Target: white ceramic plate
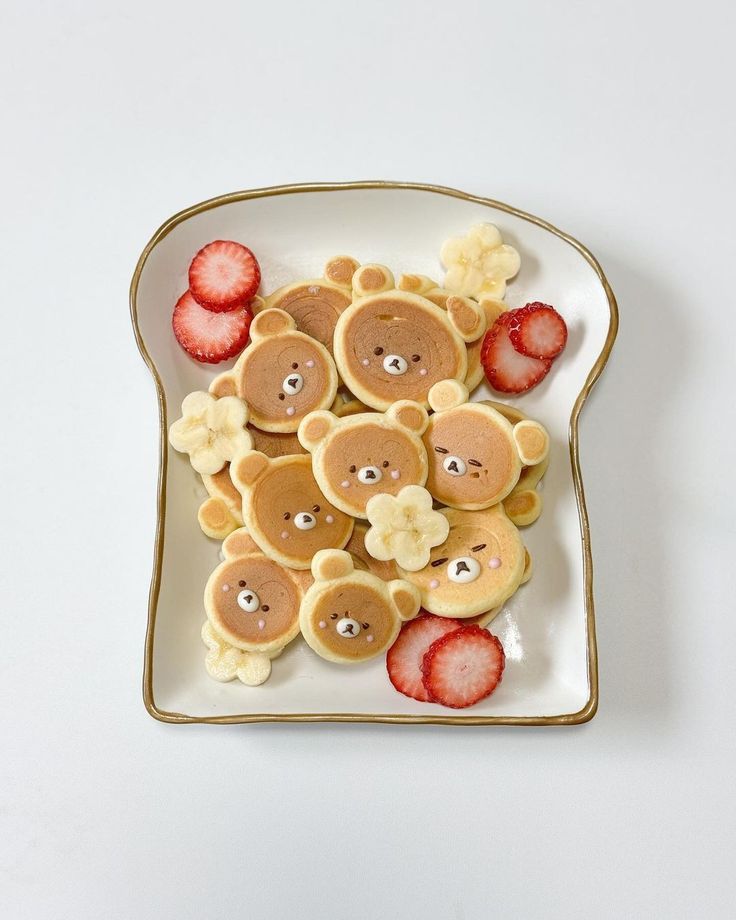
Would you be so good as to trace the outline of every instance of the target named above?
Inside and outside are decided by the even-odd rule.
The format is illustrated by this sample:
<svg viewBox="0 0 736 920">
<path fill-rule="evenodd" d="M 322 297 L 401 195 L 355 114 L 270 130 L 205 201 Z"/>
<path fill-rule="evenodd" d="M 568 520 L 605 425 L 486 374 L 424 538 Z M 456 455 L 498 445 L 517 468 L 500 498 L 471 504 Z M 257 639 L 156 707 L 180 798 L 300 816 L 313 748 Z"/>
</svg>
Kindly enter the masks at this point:
<svg viewBox="0 0 736 920">
<path fill-rule="evenodd" d="M 577 418 L 587 393 L 604 366 L 616 334 L 617 318 L 615 299 L 596 261 L 581 245 L 544 222 L 502 204 L 437 187 L 377 182 L 283 187 L 240 192 L 194 206 L 166 221 L 141 255 L 131 288 L 131 311 L 138 344 L 158 386 L 162 438 L 158 524 L 146 646 L 144 700 L 151 715 L 164 721 L 359 720 L 371 721 L 532 724 L 577 723 L 591 718 L 597 706 L 597 675 L 590 554 L 583 494 L 577 459 Z M 206 675 L 200 630 L 205 617 L 202 598 L 205 581 L 218 561 L 219 545 L 200 533 L 196 511 L 205 493 L 186 456 L 169 450 L 165 434 L 187 392 L 205 388 L 226 365 L 207 367 L 188 359 L 170 331 L 173 305 L 186 288 L 189 260 L 200 247 L 215 238 L 240 240 L 253 249 L 261 263 L 265 293 L 291 281 L 320 275 L 327 257 L 347 252 L 362 262 L 386 263 L 396 272 L 422 273 L 442 281 L 438 253 L 445 238 L 461 234 L 478 221 L 492 221 L 521 255 L 521 271 L 509 286 L 506 300 L 512 308 L 537 299 L 557 306 L 567 321 L 570 337 L 565 351 L 543 383 L 526 395 L 508 400 L 547 426 L 552 440 L 550 468 L 543 481 L 544 512 L 522 535 L 534 559 L 534 577 L 516 593 L 490 627 L 502 642 L 508 659 L 503 681 L 492 696 L 464 712 L 416 702 L 397 693 L 386 678 L 384 656 L 359 666 L 343 667 L 323 661 L 298 638 L 275 663 L 271 678 L 261 687 L 216 682 Z M 482 385 L 473 398 L 501 398 Z"/>
</svg>

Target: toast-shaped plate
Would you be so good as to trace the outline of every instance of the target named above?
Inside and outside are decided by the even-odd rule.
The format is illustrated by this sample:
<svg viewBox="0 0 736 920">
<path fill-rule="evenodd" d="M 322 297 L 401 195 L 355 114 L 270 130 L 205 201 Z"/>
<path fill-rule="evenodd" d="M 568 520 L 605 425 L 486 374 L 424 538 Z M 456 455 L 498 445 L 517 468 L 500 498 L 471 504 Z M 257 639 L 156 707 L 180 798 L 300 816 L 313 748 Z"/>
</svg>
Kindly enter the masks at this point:
<svg viewBox="0 0 736 920">
<path fill-rule="evenodd" d="M 609 357 L 617 330 L 616 300 L 597 261 L 583 245 L 541 219 L 501 203 L 447 188 L 408 183 L 358 182 L 285 186 L 237 192 L 197 204 L 168 219 L 145 247 L 135 271 L 129 296 L 136 341 L 157 385 L 160 419 L 160 453 L 157 524 L 145 646 L 144 701 L 151 716 L 169 722 L 340 721 L 462 724 L 577 724 L 591 719 L 597 708 L 598 686 L 590 540 L 578 449 L 578 421 L 583 404 Z M 173 305 L 187 287 L 187 270 L 194 252 L 213 239 L 234 239 L 248 245 L 260 260 L 265 294 L 290 281 L 319 276 L 328 257 L 346 252 L 360 261 L 386 263 L 398 277 L 402 272 L 424 274 L 441 281 L 440 246 L 446 238 L 465 234 L 471 225 L 490 220 L 521 254 L 521 272 L 508 286 L 506 299 L 510 308 L 538 300 L 557 306 L 570 328 L 567 347 L 543 382 L 527 394 L 509 399 L 481 385 L 471 398 L 509 402 L 546 425 L 552 440 L 550 467 L 542 483 L 544 510 L 538 521 L 522 533 L 534 560 L 534 577 L 513 596 L 489 628 L 503 643 L 507 660 L 503 681 L 493 695 L 467 710 L 457 711 L 409 699 L 396 692 L 386 676 L 384 657 L 350 668 L 321 660 L 298 637 L 274 664 L 272 677 L 259 688 L 213 681 L 205 672 L 201 628 L 204 621 L 203 588 L 218 560 L 220 545 L 204 536 L 197 523 L 198 505 L 207 495 L 185 456 L 170 450 L 166 433 L 188 391 L 207 388 L 212 378 L 229 365 L 205 366 L 192 361 L 178 345 L 170 328 Z"/>
</svg>

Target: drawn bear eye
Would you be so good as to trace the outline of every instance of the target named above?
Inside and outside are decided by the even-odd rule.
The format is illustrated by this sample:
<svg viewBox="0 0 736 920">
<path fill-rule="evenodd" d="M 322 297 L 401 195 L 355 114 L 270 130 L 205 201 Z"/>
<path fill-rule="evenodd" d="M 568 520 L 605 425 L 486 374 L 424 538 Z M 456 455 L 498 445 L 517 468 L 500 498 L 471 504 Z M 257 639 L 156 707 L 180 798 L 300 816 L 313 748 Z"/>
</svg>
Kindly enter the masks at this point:
<svg viewBox="0 0 736 920">
<path fill-rule="evenodd" d="M 285 398 L 285 394 L 283 393 L 279 393 L 278 398 L 283 401 Z"/>
<path fill-rule="evenodd" d="M 364 622 L 360 625 L 362 625 L 362 628 L 367 630 L 370 626 L 370 624 L 366 622 Z"/>
<path fill-rule="evenodd" d="M 298 362 L 294 362 L 291 366 L 293 370 L 294 370 L 298 369 L 299 365 Z"/>
<path fill-rule="evenodd" d="M 420 361 L 421 360 L 421 356 L 417 354 L 413 354 L 415 355 L 412 355 L 412 361 L 415 362 L 415 363 Z"/>
<path fill-rule="evenodd" d="M 379 356 L 383 354 L 384 350 L 382 347 L 376 347 L 374 350 L 374 355 Z"/>
<path fill-rule="evenodd" d="M 349 468 L 349 472 L 351 473 L 355 473 L 357 469 L 358 468 L 354 465 L 351 465 Z"/>
<path fill-rule="evenodd" d="M 433 567 L 437 567 L 444 564 L 448 561 L 448 557 L 441 557 L 431 562 L 431 566 Z"/>
<path fill-rule="evenodd" d="M 483 543 L 477 545 L 472 547 L 471 551 L 474 552 L 479 552 L 486 548 L 487 544 Z"/>
<path fill-rule="evenodd" d="M 333 620 L 337 619 L 338 615 L 337 613 L 334 613 L 330 615 L 330 619 Z"/>
<path fill-rule="evenodd" d="M 437 453 L 443 454 L 447 454 L 448 450 L 442 447 L 438 446 L 434 448 Z"/>
<path fill-rule="evenodd" d="M 240 580 L 238 583 L 241 588 L 244 587 L 246 587 L 246 581 L 244 580 Z"/>
<path fill-rule="evenodd" d="M 470 458 L 469 460 L 468 458 L 468 464 L 475 467 L 482 467 L 481 463 L 475 459 Z"/>
<path fill-rule="evenodd" d="M 384 460 L 382 464 L 383 468 L 387 468 L 389 466 L 389 462 L 388 460 Z"/>
<path fill-rule="evenodd" d="M 313 513 L 315 513 L 315 514 L 320 512 L 320 506 L 317 504 L 315 504 L 312 509 Z"/>
<path fill-rule="evenodd" d="M 291 516 L 290 511 L 289 513 L 288 511 L 284 513 L 283 518 L 285 520 L 289 520 Z"/>
</svg>

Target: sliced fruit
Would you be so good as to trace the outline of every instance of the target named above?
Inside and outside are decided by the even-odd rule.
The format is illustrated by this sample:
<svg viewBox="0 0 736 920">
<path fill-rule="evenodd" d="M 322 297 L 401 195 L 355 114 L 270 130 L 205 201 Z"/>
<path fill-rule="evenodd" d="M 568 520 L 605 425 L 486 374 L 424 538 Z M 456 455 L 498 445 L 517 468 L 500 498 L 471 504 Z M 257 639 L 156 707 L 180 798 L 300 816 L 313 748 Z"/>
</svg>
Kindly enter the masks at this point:
<svg viewBox="0 0 736 920">
<path fill-rule="evenodd" d="M 515 311 L 510 311 L 502 314 L 486 334 L 481 351 L 481 361 L 487 378 L 492 387 L 499 392 L 514 393 L 526 392 L 540 382 L 548 373 L 552 363 L 550 359 L 539 359 L 518 353 L 510 339 L 509 331 Z"/>
<path fill-rule="evenodd" d="M 425 702 L 431 699 L 423 683 L 422 665 L 425 654 L 436 640 L 460 628 L 461 623 L 456 620 L 440 617 L 423 611 L 418 617 L 405 623 L 392 647 L 388 651 L 386 661 L 389 678 L 394 687 L 401 693 L 411 698 Z"/>
<path fill-rule="evenodd" d="M 539 302 L 534 302 L 514 311 L 509 328 L 509 337 L 515 349 L 523 355 L 540 359 L 552 359 L 558 356 L 564 348 L 567 340 L 567 327 L 563 318 L 552 306 Z"/>
<path fill-rule="evenodd" d="M 486 630 L 476 625 L 467 625 L 448 633 L 434 642 L 424 656 L 422 667 L 424 686 L 432 701 L 453 708 L 465 708 L 490 695 L 496 688 L 501 679 L 505 664 L 505 655 L 500 641 Z"/>
<path fill-rule="evenodd" d="M 232 357 L 241 352 L 247 343 L 251 318 L 250 311 L 246 307 L 224 313 L 215 313 L 200 306 L 188 290 L 179 300 L 174 309 L 172 320 L 173 331 L 180 345 L 198 362 L 215 364 Z"/>
<path fill-rule="evenodd" d="M 189 285 L 192 296 L 200 306 L 214 312 L 227 312 L 245 306 L 255 294 L 260 283 L 261 275 L 259 264 L 250 249 L 237 242 L 218 240 L 210 243 L 201 249 L 195 256 L 189 268 Z"/>
</svg>

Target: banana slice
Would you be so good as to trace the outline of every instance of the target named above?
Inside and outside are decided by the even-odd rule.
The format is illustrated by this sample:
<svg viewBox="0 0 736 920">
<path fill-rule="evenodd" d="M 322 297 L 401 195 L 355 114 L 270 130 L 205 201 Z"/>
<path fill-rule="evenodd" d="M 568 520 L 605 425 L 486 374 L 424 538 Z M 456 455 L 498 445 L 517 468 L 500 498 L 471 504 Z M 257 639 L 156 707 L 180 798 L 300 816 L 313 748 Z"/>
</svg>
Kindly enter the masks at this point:
<svg viewBox="0 0 736 920">
<path fill-rule="evenodd" d="M 502 299 L 505 293 L 506 282 L 518 273 L 520 266 L 520 256 L 512 246 L 504 244 L 498 228 L 488 222 L 472 226 L 466 237 L 450 238 L 442 246 L 440 257 L 446 271 L 443 287 L 468 297 L 486 297 Z"/>
<path fill-rule="evenodd" d="M 399 566 L 407 571 L 419 571 L 428 564 L 431 549 L 445 542 L 449 532 L 449 523 L 446 517 L 432 508 L 432 497 L 426 489 L 417 485 L 407 485 L 395 496 L 384 493 L 375 495 L 367 501 L 366 512 L 371 526 L 364 538 L 365 549 L 374 559 L 384 562 L 395 560 Z"/>
<path fill-rule="evenodd" d="M 227 682 L 237 678 L 246 686 L 257 686 L 265 682 L 271 674 L 271 657 L 265 653 L 244 651 L 234 647 L 224 640 L 213 628 L 209 621 L 205 621 L 201 633 L 202 639 L 208 650 L 205 659 L 206 672 L 214 679 L 223 682 Z"/>
<path fill-rule="evenodd" d="M 169 431 L 169 442 L 175 450 L 189 455 L 191 464 L 195 471 L 204 475 L 213 475 L 220 471 L 236 454 L 251 449 L 253 445 L 252 435 L 245 429 L 249 414 L 246 402 L 235 396 L 226 396 L 219 399 L 206 392 L 196 391 L 186 396 L 182 404 L 182 417 L 173 423 Z"/>
</svg>

